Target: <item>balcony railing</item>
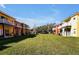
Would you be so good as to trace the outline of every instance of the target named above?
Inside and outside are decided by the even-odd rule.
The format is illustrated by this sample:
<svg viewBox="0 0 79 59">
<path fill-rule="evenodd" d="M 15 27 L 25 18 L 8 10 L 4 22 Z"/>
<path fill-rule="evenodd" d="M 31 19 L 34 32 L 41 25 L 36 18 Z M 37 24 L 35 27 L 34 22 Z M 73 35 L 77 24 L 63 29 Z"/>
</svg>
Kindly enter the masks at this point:
<svg viewBox="0 0 79 59">
<path fill-rule="evenodd" d="M 0 23 L 3 23 L 3 21 L 4 20 L 0 19 Z"/>
<path fill-rule="evenodd" d="M 22 26 L 21 25 L 17 25 L 17 27 L 22 28 Z"/>
<path fill-rule="evenodd" d="M 14 25 L 14 23 L 10 22 L 9 22 L 5 19 L 0 19 L 0 23 L 2 23 L 10 25 Z"/>
</svg>

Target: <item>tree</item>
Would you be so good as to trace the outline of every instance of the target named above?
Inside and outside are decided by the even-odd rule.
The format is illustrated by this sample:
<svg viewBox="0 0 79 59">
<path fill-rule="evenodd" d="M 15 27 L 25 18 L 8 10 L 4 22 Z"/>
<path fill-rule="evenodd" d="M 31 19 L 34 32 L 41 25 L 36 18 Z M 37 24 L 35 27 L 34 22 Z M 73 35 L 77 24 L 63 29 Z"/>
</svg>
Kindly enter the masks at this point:
<svg viewBox="0 0 79 59">
<path fill-rule="evenodd" d="M 64 22 L 66 22 L 70 21 L 71 17 L 69 17 L 65 19 Z"/>
<path fill-rule="evenodd" d="M 52 33 L 52 28 L 54 27 L 55 23 L 52 24 L 52 23 L 44 25 L 37 27 L 36 26 L 36 31 L 39 33 Z"/>
</svg>

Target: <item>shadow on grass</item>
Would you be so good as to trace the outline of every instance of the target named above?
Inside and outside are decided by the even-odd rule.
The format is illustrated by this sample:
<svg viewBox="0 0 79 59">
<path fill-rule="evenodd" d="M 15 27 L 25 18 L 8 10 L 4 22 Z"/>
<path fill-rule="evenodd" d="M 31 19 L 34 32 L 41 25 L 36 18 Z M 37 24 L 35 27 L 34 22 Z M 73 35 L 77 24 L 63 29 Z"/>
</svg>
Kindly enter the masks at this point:
<svg viewBox="0 0 79 59">
<path fill-rule="evenodd" d="M 2 45 L 4 46 L 0 46 L 0 51 L 4 50 L 5 49 L 10 47 L 12 46 L 6 46 Z"/>
<path fill-rule="evenodd" d="M 35 35 L 28 35 L 24 36 L 19 36 L 10 38 L 6 38 L 0 39 L 0 50 L 2 50 L 10 47 L 12 46 L 6 46 L 6 44 L 12 43 L 16 43 L 23 40 L 29 38 L 33 38 L 37 36 Z"/>
</svg>

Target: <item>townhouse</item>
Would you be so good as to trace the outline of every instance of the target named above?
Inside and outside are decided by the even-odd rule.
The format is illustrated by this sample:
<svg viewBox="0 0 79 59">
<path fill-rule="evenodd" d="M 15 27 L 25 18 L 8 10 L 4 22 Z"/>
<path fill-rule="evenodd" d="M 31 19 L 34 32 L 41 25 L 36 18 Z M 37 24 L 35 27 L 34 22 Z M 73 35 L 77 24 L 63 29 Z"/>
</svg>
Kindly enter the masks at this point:
<svg viewBox="0 0 79 59">
<path fill-rule="evenodd" d="M 61 35 L 61 27 L 62 23 L 60 24 L 55 25 L 52 29 L 53 30 L 53 34 L 60 35 Z"/>
<path fill-rule="evenodd" d="M 67 19 L 67 21 L 62 23 L 63 24 L 59 26 L 55 26 L 55 28 L 53 28 L 53 32 L 55 29 L 56 32 L 61 34 L 63 36 L 68 36 L 75 37 L 79 37 L 79 13 L 78 12 L 76 13 L 72 16 Z M 58 29 L 58 27 L 62 28 L 58 30 L 60 31 L 62 32 L 58 32 L 57 28 Z M 55 32 L 55 34 L 56 34 L 56 33 Z"/>
<path fill-rule="evenodd" d="M 22 23 L 22 35 L 26 35 L 28 31 L 26 30 L 28 29 L 26 24 Z"/>
<path fill-rule="evenodd" d="M 14 34 L 13 33 L 14 22 L 14 18 L 8 15 L 7 15 L 4 13 L 0 11 L 0 36 L 2 37 L 6 37 L 4 38 L 9 37 L 13 37 Z"/>
<path fill-rule="evenodd" d="M 22 24 L 19 22 L 15 20 L 14 23 L 15 21 L 14 28 L 14 35 L 17 36 L 21 36 L 22 35 L 21 31 L 22 33 Z"/>
<path fill-rule="evenodd" d="M 79 37 L 79 13 L 77 12 L 78 13 L 74 13 L 76 14 L 72 16 L 68 19 L 70 20 L 65 23 L 67 24 L 63 23 L 62 28 L 62 35 L 64 36 L 68 36 Z M 64 26 L 64 24 L 65 24 L 65 25 Z"/>
<path fill-rule="evenodd" d="M 70 26 L 69 22 L 63 22 L 61 26 L 62 32 L 61 31 L 62 36 L 71 36 L 71 24 Z"/>
<path fill-rule="evenodd" d="M 70 27 L 71 32 L 70 30 L 70 35 L 75 37 L 79 37 L 79 13 L 77 12 L 78 13 L 74 13 L 76 14 L 72 16 L 69 22 L 69 24 L 71 28 Z"/>
<path fill-rule="evenodd" d="M 8 15 L 1 11 L 0 12 L 0 38 L 6 38 L 10 37 L 19 36 L 24 35 L 22 34 L 26 35 L 26 28 L 27 30 L 26 24 L 18 22 L 16 19 Z"/>
</svg>

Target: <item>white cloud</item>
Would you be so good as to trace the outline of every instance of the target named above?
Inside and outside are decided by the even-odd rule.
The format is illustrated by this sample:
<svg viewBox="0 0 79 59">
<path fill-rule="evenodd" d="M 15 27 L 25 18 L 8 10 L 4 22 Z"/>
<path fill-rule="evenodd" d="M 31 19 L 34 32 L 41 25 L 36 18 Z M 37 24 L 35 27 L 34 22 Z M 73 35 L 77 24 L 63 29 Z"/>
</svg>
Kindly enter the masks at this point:
<svg viewBox="0 0 79 59">
<path fill-rule="evenodd" d="M 0 5 L 2 8 L 6 8 L 4 4 L 0 4 Z"/>
<path fill-rule="evenodd" d="M 27 24 L 32 28 L 35 26 L 39 26 L 44 25 L 50 23 L 54 23 L 55 19 L 52 17 L 45 17 L 41 19 L 28 18 L 16 17 L 17 19 L 17 21 Z"/>
</svg>

